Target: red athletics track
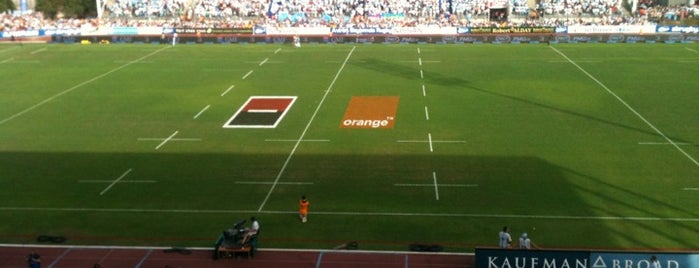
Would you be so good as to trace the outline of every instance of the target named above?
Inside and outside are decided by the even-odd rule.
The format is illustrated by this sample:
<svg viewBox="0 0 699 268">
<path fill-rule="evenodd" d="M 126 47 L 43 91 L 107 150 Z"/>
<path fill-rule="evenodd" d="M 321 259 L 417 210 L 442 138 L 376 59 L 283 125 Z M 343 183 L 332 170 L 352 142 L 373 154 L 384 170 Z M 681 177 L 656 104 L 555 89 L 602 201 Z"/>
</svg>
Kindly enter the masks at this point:
<svg viewBox="0 0 699 268">
<path fill-rule="evenodd" d="M 167 248 L 102 247 L 80 246 L 7 245 L 0 245 L 0 268 L 27 267 L 26 256 L 33 251 L 41 255 L 41 267 L 68 268 L 90 267 L 111 268 L 140 267 L 146 268 L 211 267 L 254 267 L 269 268 L 273 267 L 296 268 L 325 268 L 330 267 L 337 268 L 354 267 L 409 268 L 435 267 L 439 268 L 474 267 L 474 256 L 470 254 L 365 251 L 351 250 L 338 251 L 259 249 L 255 257 L 250 259 L 244 256 L 236 258 L 212 260 L 213 250 L 200 248 L 192 249 L 186 249 L 186 252 L 172 251 Z"/>
</svg>

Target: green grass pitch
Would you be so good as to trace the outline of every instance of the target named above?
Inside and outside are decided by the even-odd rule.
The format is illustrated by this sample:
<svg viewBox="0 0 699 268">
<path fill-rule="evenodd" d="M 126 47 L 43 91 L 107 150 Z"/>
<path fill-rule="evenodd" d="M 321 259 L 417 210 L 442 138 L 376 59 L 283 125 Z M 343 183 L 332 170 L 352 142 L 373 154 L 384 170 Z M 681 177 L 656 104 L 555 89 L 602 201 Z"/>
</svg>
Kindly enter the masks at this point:
<svg viewBox="0 0 699 268">
<path fill-rule="evenodd" d="M 34 243 L 38 235 L 64 235 L 73 244 L 189 246 L 211 246 L 221 231 L 239 220 L 257 216 L 261 224 L 260 247 L 329 248 L 348 241 L 358 241 L 361 249 L 407 250 L 410 243 L 441 244 L 449 251 L 472 251 L 475 246 L 496 246 L 498 230 L 509 225 L 514 238 L 527 231 L 535 244 L 545 248 L 699 249 L 699 206 L 699 44 L 417 45 L 305 45 L 299 49 L 288 45 L 59 45 L 0 45 L 0 243 Z M 346 108 L 352 96 L 399 96 L 394 129 L 355 129 L 339 128 Z M 222 128 L 250 96 L 294 96 L 298 97 L 276 128 Z M 309 221 L 303 224 L 297 219 L 297 200 L 304 193 L 311 201 Z"/>
</svg>

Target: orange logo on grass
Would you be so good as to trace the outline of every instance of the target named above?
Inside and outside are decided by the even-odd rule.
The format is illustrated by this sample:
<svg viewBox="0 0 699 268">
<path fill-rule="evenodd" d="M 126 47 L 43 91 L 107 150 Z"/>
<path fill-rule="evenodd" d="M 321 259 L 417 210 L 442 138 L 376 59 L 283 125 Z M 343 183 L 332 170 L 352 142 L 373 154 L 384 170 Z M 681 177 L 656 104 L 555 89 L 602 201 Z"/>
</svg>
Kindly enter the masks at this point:
<svg viewBox="0 0 699 268">
<path fill-rule="evenodd" d="M 394 126 L 399 97 L 395 96 L 357 96 L 352 97 L 341 122 L 340 128 L 393 128 Z"/>
</svg>

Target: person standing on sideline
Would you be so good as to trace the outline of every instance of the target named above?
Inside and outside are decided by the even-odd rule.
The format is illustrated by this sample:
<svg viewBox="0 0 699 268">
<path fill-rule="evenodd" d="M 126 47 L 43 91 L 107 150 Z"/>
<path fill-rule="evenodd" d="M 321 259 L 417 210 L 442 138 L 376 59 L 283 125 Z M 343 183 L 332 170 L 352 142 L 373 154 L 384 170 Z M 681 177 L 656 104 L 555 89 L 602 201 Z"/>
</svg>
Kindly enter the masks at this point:
<svg viewBox="0 0 699 268">
<path fill-rule="evenodd" d="M 28 266 L 30 268 L 40 268 L 41 266 L 41 264 L 40 255 L 35 252 L 31 252 L 28 256 L 27 258 Z"/>
<path fill-rule="evenodd" d="M 300 218 L 303 223 L 307 222 L 308 206 L 309 208 L 310 203 L 304 194 L 299 201 L 299 216 Z"/>
<path fill-rule="evenodd" d="M 512 241 L 511 237 L 509 233 L 509 228 L 506 226 L 504 226 L 502 230 L 502 231 L 499 232 L 499 247 L 502 248 L 509 248 Z"/>
<path fill-rule="evenodd" d="M 655 255 L 652 255 L 650 258 L 650 268 L 661 268 L 661 267 L 660 263 Z"/>
<path fill-rule="evenodd" d="M 519 248 L 522 249 L 531 249 L 532 244 L 531 241 L 526 232 L 524 233 L 523 233 L 519 239 Z"/>
</svg>

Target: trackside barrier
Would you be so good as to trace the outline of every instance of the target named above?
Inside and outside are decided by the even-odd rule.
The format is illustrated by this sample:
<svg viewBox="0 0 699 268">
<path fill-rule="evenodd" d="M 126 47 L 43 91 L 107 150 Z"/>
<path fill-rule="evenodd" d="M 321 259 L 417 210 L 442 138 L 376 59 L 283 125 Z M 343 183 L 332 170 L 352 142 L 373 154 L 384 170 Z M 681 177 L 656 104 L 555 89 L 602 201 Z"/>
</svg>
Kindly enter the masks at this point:
<svg viewBox="0 0 699 268">
<path fill-rule="evenodd" d="M 443 35 L 375 35 L 309 35 L 301 36 L 301 42 L 305 44 L 481 44 L 485 43 L 496 44 L 518 44 L 522 43 L 535 44 L 544 43 L 548 44 L 565 43 L 692 43 L 699 42 L 699 34 L 691 33 L 656 33 L 654 34 L 465 34 Z M 176 40 L 176 44 L 292 44 L 294 35 L 224 34 L 179 34 Z M 161 35 L 135 35 L 63 36 L 57 35 L 52 37 L 52 41 L 58 43 L 79 43 L 86 40 L 93 44 L 105 43 L 104 41 L 111 43 L 135 43 L 158 44 L 172 44 L 173 34 Z"/>
<path fill-rule="evenodd" d="M 654 255 L 662 268 L 694 268 L 699 267 L 699 252 L 649 252 L 627 251 L 605 251 L 583 250 L 526 250 L 491 248 L 475 248 L 475 263 L 477 268 L 601 268 L 653 268 L 650 258 Z"/>
</svg>

